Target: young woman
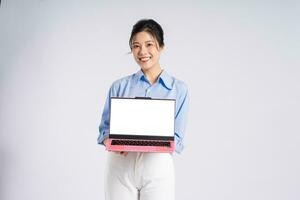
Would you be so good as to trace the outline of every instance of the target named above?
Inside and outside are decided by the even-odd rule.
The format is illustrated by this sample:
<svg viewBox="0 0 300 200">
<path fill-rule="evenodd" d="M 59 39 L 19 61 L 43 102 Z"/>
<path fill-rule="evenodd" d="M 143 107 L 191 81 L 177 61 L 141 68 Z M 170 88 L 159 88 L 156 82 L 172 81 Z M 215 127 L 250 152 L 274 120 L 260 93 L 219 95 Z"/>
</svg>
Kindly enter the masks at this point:
<svg viewBox="0 0 300 200">
<path fill-rule="evenodd" d="M 98 143 L 106 146 L 109 128 L 109 101 L 110 97 L 148 97 L 157 98 L 176 99 L 175 128 L 175 149 L 177 153 L 181 152 L 183 148 L 184 126 L 185 128 L 188 103 L 188 91 L 186 85 L 181 81 L 168 74 L 161 66 L 159 62 L 164 45 L 163 31 L 160 25 L 155 21 L 151 19 L 144 19 L 137 22 L 133 27 L 129 41 L 131 51 L 135 60 L 140 67 L 139 71 L 131 75 L 120 79 L 114 82 L 111 87 L 105 104 L 99 129 L 100 134 L 98 138 Z M 173 158 L 171 154 L 167 153 L 151 153 L 129 152 L 108 152 L 108 156 L 106 168 L 105 189 L 105 194 L 106 200 L 134 200 L 138 199 L 145 200 L 175 200 L 175 184 Z M 148 125 L 151 126 L 151 120 Z"/>
</svg>

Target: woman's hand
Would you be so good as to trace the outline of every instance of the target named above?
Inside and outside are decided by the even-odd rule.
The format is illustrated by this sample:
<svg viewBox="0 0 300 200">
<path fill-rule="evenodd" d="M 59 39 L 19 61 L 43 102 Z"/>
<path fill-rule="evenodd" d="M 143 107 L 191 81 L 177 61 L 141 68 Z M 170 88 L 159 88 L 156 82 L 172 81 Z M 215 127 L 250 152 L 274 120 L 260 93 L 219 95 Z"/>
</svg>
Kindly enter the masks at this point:
<svg viewBox="0 0 300 200">
<path fill-rule="evenodd" d="M 115 151 L 116 154 L 121 154 L 119 155 L 127 156 L 128 154 L 128 152 L 124 152 L 124 151 L 119 152 Z M 109 142 L 108 138 L 106 138 L 103 143 L 104 143 L 105 146 L 107 146 L 108 140 Z"/>
</svg>

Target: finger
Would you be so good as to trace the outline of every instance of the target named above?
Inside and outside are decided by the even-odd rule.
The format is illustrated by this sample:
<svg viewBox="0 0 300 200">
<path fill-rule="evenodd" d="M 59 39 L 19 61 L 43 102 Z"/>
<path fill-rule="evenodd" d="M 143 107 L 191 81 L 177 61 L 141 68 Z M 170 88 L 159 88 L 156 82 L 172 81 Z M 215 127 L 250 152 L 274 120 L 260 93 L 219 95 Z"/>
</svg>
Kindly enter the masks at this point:
<svg viewBox="0 0 300 200">
<path fill-rule="evenodd" d="M 120 154 L 120 155 L 127 156 L 128 154 L 128 152 L 121 151 Z"/>
</svg>

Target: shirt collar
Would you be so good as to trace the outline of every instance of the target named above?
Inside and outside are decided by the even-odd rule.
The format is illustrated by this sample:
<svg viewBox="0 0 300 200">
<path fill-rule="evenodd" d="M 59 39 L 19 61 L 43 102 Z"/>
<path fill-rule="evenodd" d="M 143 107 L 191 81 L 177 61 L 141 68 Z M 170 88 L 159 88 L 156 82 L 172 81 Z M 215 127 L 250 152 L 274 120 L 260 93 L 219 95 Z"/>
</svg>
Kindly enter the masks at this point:
<svg viewBox="0 0 300 200">
<path fill-rule="evenodd" d="M 159 77 L 159 81 L 161 81 L 165 86 L 166 87 L 171 90 L 173 87 L 173 78 L 164 70 L 163 70 Z"/>
<path fill-rule="evenodd" d="M 173 87 L 173 78 L 164 70 L 163 70 L 158 79 L 159 83 L 161 83 L 167 88 L 171 90 Z M 143 70 L 139 70 L 136 74 L 137 80 L 145 80 L 143 81 L 147 80 L 147 79 L 142 71 Z"/>
<path fill-rule="evenodd" d="M 142 70 L 140 70 L 136 73 L 136 77 L 137 81 L 142 80 L 146 80 L 145 77 L 144 72 L 143 74 Z"/>
</svg>

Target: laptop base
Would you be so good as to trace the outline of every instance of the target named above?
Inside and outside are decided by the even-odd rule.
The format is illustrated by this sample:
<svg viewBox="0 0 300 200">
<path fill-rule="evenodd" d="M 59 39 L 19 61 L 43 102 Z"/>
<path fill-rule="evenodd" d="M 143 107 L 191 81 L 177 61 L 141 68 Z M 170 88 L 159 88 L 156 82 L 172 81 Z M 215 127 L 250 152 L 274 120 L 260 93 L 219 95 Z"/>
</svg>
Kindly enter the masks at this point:
<svg viewBox="0 0 300 200">
<path fill-rule="evenodd" d="M 143 146 L 125 145 L 111 145 L 113 139 L 108 139 L 108 144 L 107 142 L 106 150 L 111 151 L 117 151 L 134 152 L 155 152 L 166 153 L 170 153 L 174 152 L 174 141 L 167 141 L 170 142 L 170 146 Z"/>
</svg>

